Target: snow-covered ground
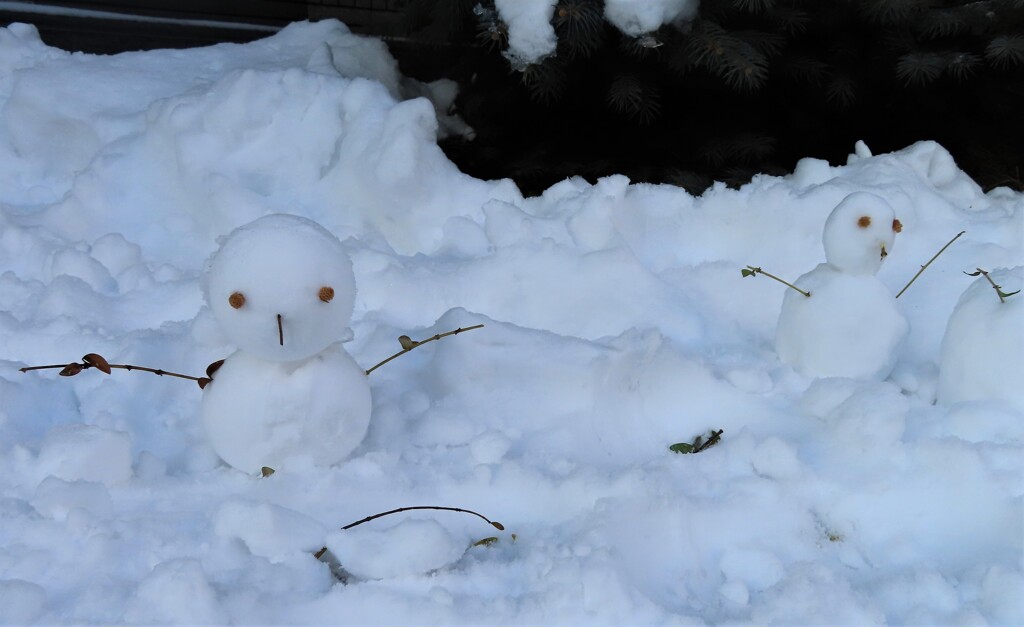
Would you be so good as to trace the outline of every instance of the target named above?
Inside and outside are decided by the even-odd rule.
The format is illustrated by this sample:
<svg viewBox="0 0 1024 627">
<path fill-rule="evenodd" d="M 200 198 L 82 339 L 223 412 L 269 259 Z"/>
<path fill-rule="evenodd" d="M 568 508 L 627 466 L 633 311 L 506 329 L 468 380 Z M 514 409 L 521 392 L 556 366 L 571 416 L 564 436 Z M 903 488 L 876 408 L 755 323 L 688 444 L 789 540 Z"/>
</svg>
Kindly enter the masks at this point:
<svg viewBox="0 0 1024 627">
<path fill-rule="evenodd" d="M 254 44 L 93 56 L 50 49 L 24 24 L 0 32 L 0 622 L 81 623 L 609 624 L 700 623 L 863 624 L 1024 623 L 1022 294 L 1002 302 L 975 269 L 987 270 L 1007 294 L 1022 287 L 1024 195 L 1001 188 L 985 194 L 931 141 L 880 156 L 859 145 L 845 167 L 805 158 L 790 177 L 759 176 L 738 191 L 716 186 L 698 198 L 670 186 L 632 185 L 623 177 L 565 181 L 527 200 L 510 181 L 480 181 L 460 173 L 435 145 L 445 90 L 405 82 L 381 42 L 352 36 L 337 21 L 295 25 Z M 357 290 L 348 351 L 364 369 L 398 351 L 400 334 L 417 339 L 481 323 L 486 327 L 421 346 L 369 375 L 373 404 L 368 436 L 348 458 L 329 468 L 297 465 L 264 478 L 221 463 L 203 431 L 200 389 L 190 381 L 120 370 L 57 377 L 56 370 L 18 372 L 24 366 L 68 363 L 95 352 L 111 361 L 195 375 L 235 350 L 203 301 L 203 263 L 234 228 L 276 211 L 311 218 L 338 237 L 353 261 Z M 766 277 L 740 275 L 749 264 L 791 281 L 826 260 L 821 231 L 832 209 L 854 191 L 884 198 L 903 227 L 876 276 L 894 295 L 955 234 L 966 230 L 895 303 L 910 326 L 887 379 L 813 378 L 780 361 L 773 337 L 787 288 Z M 343 532 L 339 527 L 378 512 L 413 504 L 469 508 L 505 525 L 502 533 L 472 515 L 420 510 L 383 518 Z M 675 454 L 668 446 L 722 429 L 721 442 L 696 454 Z M 346 584 L 314 552 L 324 545 L 350 575 Z M 809 346 L 830 327 L 816 324 L 805 339 Z M 950 339 L 945 326 L 964 293 Z"/>
</svg>

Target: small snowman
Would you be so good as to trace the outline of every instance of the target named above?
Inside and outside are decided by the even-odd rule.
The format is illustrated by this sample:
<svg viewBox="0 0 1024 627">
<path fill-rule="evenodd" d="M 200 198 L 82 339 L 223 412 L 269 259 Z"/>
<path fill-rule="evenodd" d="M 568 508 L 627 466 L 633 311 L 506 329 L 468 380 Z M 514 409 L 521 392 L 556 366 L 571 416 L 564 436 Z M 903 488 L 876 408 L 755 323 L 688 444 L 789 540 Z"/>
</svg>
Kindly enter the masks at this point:
<svg viewBox="0 0 1024 627">
<path fill-rule="evenodd" d="M 967 401 L 999 400 L 1008 402 L 1024 410 L 1024 395 L 1020 388 L 1024 377 L 1024 294 L 1019 293 L 1024 283 L 1024 267 L 1018 266 L 1010 269 L 997 269 L 990 273 L 980 269 L 971 275 L 982 275 L 969 286 L 960 297 L 947 324 L 941 347 L 938 401 L 950 404 Z"/>
<path fill-rule="evenodd" d="M 778 321 L 775 344 L 779 357 L 805 377 L 843 377 L 863 379 L 883 379 L 891 373 L 900 347 L 908 332 L 909 323 L 897 307 L 895 298 L 876 275 L 882 263 L 893 247 L 895 236 L 902 228 L 892 208 L 883 198 L 867 192 L 855 192 L 845 197 L 834 209 L 825 222 L 823 237 L 826 261 L 797 279 L 795 283 L 802 292 L 787 289 Z"/>
<path fill-rule="evenodd" d="M 359 445 L 367 432 L 371 410 L 371 394 L 366 374 L 340 344 L 350 336 L 348 326 L 354 307 L 355 281 L 352 264 L 338 239 L 318 224 L 294 215 L 272 214 L 245 225 L 230 233 L 207 262 L 202 288 L 209 307 L 225 335 L 239 348 L 213 374 L 213 381 L 203 389 L 202 417 L 211 446 L 224 461 L 241 471 L 257 472 L 265 466 L 277 469 L 304 460 L 323 467 L 344 459 Z"/>
</svg>

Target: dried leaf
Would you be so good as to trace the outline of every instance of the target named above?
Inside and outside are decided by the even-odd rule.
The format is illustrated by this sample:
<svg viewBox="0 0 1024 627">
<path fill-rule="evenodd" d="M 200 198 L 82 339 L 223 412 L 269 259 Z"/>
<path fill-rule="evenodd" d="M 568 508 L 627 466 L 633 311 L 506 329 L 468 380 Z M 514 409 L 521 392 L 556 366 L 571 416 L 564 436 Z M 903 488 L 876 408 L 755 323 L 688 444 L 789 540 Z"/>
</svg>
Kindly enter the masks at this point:
<svg viewBox="0 0 1024 627">
<path fill-rule="evenodd" d="M 60 376 L 64 376 L 68 377 L 76 375 L 80 373 L 84 368 L 82 364 L 76 363 L 70 363 L 62 369 L 59 373 Z"/>
<path fill-rule="evenodd" d="M 261 468 L 261 475 L 265 478 L 270 476 L 275 473 L 275 469 L 265 466 Z"/>
<path fill-rule="evenodd" d="M 754 271 L 747 269 L 742 269 L 741 272 L 743 278 L 747 277 L 752 276 L 756 274 Z"/>
<path fill-rule="evenodd" d="M 214 377 L 214 373 L 219 370 L 222 365 L 223 365 L 225 360 L 222 359 L 217 361 L 213 362 L 207 367 L 206 372 L 207 376 L 211 379 Z"/>
<path fill-rule="evenodd" d="M 205 388 L 208 384 L 212 382 L 212 379 L 203 377 L 198 379 L 197 382 L 201 390 Z"/>
<path fill-rule="evenodd" d="M 670 446 L 668 449 L 676 453 L 683 454 L 687 454 L 692 453 L 694 446 L 688 443 L 677 443 Z"/>
<path fill-rule="evenodd" d="M 506 529 L 505 528 L 501 523 L 492 521 L 491 525 L 500 531 L 504 531 Z"/>
<path fill-rule="evenodd" d="M 497 543 L 500 540 L 496 537 L 487 537 L 473 543 L 473 546 L 490 546 Z"/>
<path fill-rule="evenodd" d="M 108 362 L 101 356 L 95 353 L 91 353 L 86 355 L 82 358 L 84 363 L 97 369 L 106 374 L 111 374 L 111 368 Z"/>
<path fill-rule="evenodd" d="M 973 273 L 969 273 L 965 271 L 963 273 L 968 276 L 976 277 L 981 275 L 984 272 L 979 269 L 978 271 Z"/>
<path fill-rule="evenodd" d="M 406 335 L 401 335 L 398 339 L 401 346 L 404 350 L 410 350 L 416 346 L 417 346 L 418 342 L 414 341 L 410 337 Z"/>
</svg>

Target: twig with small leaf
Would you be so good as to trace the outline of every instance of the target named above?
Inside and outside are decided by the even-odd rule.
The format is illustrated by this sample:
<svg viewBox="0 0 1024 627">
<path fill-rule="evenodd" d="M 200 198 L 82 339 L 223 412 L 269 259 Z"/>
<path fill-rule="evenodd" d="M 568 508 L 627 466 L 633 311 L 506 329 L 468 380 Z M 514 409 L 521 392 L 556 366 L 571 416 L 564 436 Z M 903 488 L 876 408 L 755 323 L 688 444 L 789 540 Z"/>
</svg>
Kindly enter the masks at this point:
<svg viewBox="0 0 1024 627">
<path fill-rule="evenodd" d="M 776 276 L 765 271 L 761 268 L 748 265 L 745 269 L 741 269 L 741 273 L 744 278 L 761 274 L 781 283 L 807 297 L 811 296 L 811 292 L 803 290 L 788 282 Z"/>
<path fill-rule="evenodd" d="M 961 231 L 948 242 L 925 264 L 921 268 L 907 284 L 896 294 L 895 298 L 899 298 L 934 261 L 954 242 L 967 231 Z"/>
<path fill-rule="evenodd" d="M 458 329 L 444 333 L 438 334 L 421 341 L 412 340 L 409 336 L 403 335 L 398 338 L 401 346 L 402 350 L 375 365 L 366 371 L 367 376 L 378 368 L 422 345 L 445 337 L 484 327 L 484 323 L 472 326 Z"/>
<path fill-rule="evenodd" d="M 1008 293 L 1002 291 L 1002 286 L 996 284 L 987 271 L 980 268 L 976 268 L 976 272 L 972 273 L 965 272 L 963 273 L 969 276 L 976 277 L 980 275 L 983 275 L 996 292 L 1001 303 L 1005 303 L 1006 299 L 1020 292 L 1022 290 L 1018 290 Z"/>
<path fill-rule="evenodd" d="M 211 364 L 207 369 L 208 377 L 197 377 L 153 368 L 124 364 L 109 364 L 106 359 L 95 353 L 90 353 L 82 357 L 82 363 L 75 362 L 64 364 L 23 367 L 18 370 L 23 373 L 36 370 L 51 369 L 61 369 L 58 375 L 67 377 L 74 376 L 87 369 L 94 368 L 106 374 L 110 375 L 113 369 L 121 369 L 131 371 L 136 370 L 155 374 L 159 376 L 166 376 L 196 381 L 200 388 L 204 388 L 211 380 L 213 372 L 222 364 L 223 360 Z"/>
<path fill-rule="evenodd" d="M 697 435 L 691 443 L 680 442 L 669 446 L 669 450 L 682 454 L 695 454 L 706 450 L 719 442 L 724 431 L 722 428 L 716 431 L 710 431 L 706 441 L 703 435 Z"/>
<path fill-rule="evenodd" d="M 153 373 L 159 376 L 166 376 L 195 381 L 202 390 L 213 380 L 214 374 L 223 364 L 225 360 L 219 360 L 210 364 L 206 371 L 207 377 L 198 377 L 147 367 L 124 364 L 111 364 L 103 357 L 95 353 L 89 353 L 83 357 L 81 362 L 75 362 L 64 364 L 33 366 L 24 367 L 19 369 L 23 373 L 31 371 L 49 369 L 60 369 L 59 375 L 67 377 L 74 376 L 87 369 L 94 368 L 106 374 L 111 374 L 112 369 L 134 370 Z M 413 340 L 406 335 L 399 336 L 399 342 L 402 347 L 401 351 L 382 361 L 366 371 L 367 376 L 379 367 L 424 344 L 449 336 L 484 327 L 483 323 L 435 335 L 422 341 Z"/>
</svg>

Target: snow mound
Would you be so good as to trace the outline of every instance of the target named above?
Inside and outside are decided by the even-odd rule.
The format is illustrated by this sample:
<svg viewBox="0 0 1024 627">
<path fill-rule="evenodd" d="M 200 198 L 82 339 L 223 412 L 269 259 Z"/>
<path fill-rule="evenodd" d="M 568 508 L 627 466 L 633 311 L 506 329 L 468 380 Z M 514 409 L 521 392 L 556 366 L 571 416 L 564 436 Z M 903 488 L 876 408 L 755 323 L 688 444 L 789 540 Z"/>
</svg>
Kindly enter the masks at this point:
<svg viewBox="0 0 1024 627">
<path fill-rule="evenodd" d="M 458 538 L 437 521 L 430 519 L 409 519 L 386 529 L 356 528 L 334 532 L 327 537 L 327 546 L 339 561 L 344 569 L 357 577 L 365 579 L 383 579 L 419 576 L 447 567 L 460 559 L 469 545 L 468 538 Z"/>
</svg>

